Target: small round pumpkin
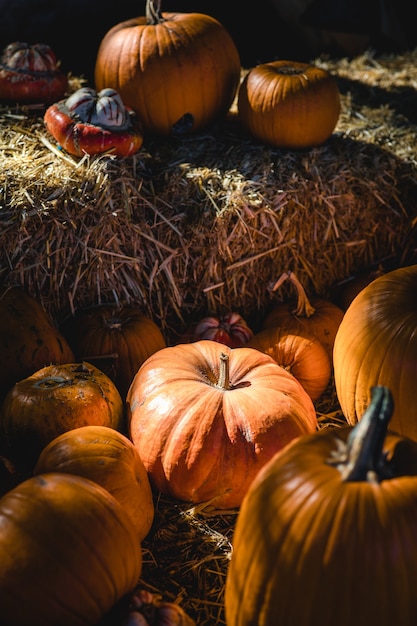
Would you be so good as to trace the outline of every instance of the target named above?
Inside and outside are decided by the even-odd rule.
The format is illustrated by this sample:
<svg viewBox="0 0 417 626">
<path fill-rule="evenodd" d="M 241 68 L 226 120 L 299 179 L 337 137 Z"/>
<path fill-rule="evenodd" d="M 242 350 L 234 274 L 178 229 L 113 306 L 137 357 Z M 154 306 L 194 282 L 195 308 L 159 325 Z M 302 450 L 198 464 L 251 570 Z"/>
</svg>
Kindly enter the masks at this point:
<svg viewBox="0 0 417 626">
<path fill-rule="evenodd" d="M 74 428 L 91 424 L 106 426 L 120 430 L 124 429 L 124 407 L 122 399 L 113 382 L 99 369 L 88 363 L 71 363 L 60 365 L 53 365 L 42 368 L 30 376 L 17 382 L 7 394 L 0 409 L 0 440 L 4 450 L 4 455 L 14 463 L 17 469 L 32 471 L 42 449 L 58 435 Z"/>
<path fill-rule="evenodd" d="M 0 500 L 0 607 L 1 623 L 10 626 L 34 624 L 47 626 L 95 626 L 119 600 L 135 588 L 142 569 L 141 547 L 131 520 L 118 501 L 101 486 L 87 479 L 67 474 L 51 473 L 29 478 L 5 494 Z"/>
<path fill-rule="evenodd" d="M 77 475 L 94 481 L 102 486 L 117 499 L 130 516 L 137 531 L 139 541 L 143 540 L 149 532 L 154 518 L 154 506 L 151 488 L 146 470 L 134 445 L 125 435 L 110 427 L 95 425 L 87 425 L 67 431 L 52 440 L 42 451 L 33 471 L 33 475 L 55 472 L 60 472 Z"/>
<path fill-rule="evenodd" d="M 391 422 L 391 429 L 417 441 L 417 413 L 415 407 L 415 392 L 417 376 L 417 264 L 406 267 L 398 268 L 376 278 L 361 290 L 348 307 L 336 335 L 333 355 L 335 387 L 340 406 L 349 424 L 354 425 L 360 418 L 369 402 L 369 388 L 375 385 L 385 385 L 391 389 L 394 399 L 394 412 Z"/>
<path fill-rule="evenodd" d="M 225 594 L 226 622 L 228 626 L 335 626 L 370 626 L 390 626 L 398 621 L 403 626 L 415 626 L 417 614 L 417 596 L 413 583 L 417 576 L 417 443 L 386 430 L 392 410 L 392 397 L 388 389 L 382 387 L 373 390 L 371 403 L 357 427 L 326 428 L 314 434 L 298 438 L 275 456 L 259 473 L 253 482 L 242 504 L 234 531 L 232 556 L 226 579 Z"/>
<path fill-rule="evenodd" d="M 129 435 L 138 450 L 153 485 L 162 492 L 179 500 L 200 503 L 211 499 L 215 508 L 221 509 L 239 506 L 249 485 L 259 470 L 274 453 L 302 434 L 313 432 L 317 427 L 316 413 L 311 399 L 294 376 L 282 368 L 269 356 L 251 348 L 232 348 L 210 340 L 201 340 L 190 344 L 181 344 L 163 349 L 148 358 L 135 376 L 127 396 L 127 418 Z"/>
<path fill-rule="evenodd" d="M 134 376 L 142 364 L 151 354 L 166 346 L 165 338 L 157 324 L 140 310 L 132 306 L 124 305 L 104 305 L 81 310 L 74 316 L 70 318 L 61 327 L 62 332 L 71 346 L 78 360 L 86 360 L 93 363 L 107 374 L 113 380 L 124 399 Z"/>
<path fill-rule="evenodd" d="M 232 347 L 244 347 L 253 336 L 253 332 L 243 317 L 235 311 L 231 311 L 220 315 L 209 315 L 202 318 L 196 323 L 192 325 L 181 338 L 181 342 L 199 341 L 204 339 L 216 341 Z"/>
<path fill-rule="evenodd" d="M 339 90 L 335 78 L 325 69 L 312 64 L 298 61 L 277 60 L 258 65 L 250 69 L 243 79 L 238 92 L 238 114 L 242 124 L 256 139 L 280 148 L 298 149 L 309 148 L 324 143 L 332 134 L 338 121 L 341 107 Z"/>
<path fill-rule="evenodd" d="M 141 121 L 145 133 L 161 135 L 181 135 L 200 130 L 228 111 L 234 99 L 240 79 L 240 57 L 233 39 L 221 23 L 211 16 L 198 13 L 160 12 L 160 1 L 146 0 L 146 16 L 136 17 L 113 26 L 104 37 L 99 48 L 95 65 L 95 82 L 97 91 L 110 86 L 121 95 L 123 102 L 134 110 Z"/>
<path fill-rule="evenodd" d="M 62 364 L 74 361 L 74 354 L 67 341 L 40 303 L 19 286 L 11 286 L 1 285 L 0 290 L 0 346 L 1 350 L 0 369 L 0 402 L 9 390 L 16 382 L 32 374 L 42 367 L 52 364 Z"/>
</svg>

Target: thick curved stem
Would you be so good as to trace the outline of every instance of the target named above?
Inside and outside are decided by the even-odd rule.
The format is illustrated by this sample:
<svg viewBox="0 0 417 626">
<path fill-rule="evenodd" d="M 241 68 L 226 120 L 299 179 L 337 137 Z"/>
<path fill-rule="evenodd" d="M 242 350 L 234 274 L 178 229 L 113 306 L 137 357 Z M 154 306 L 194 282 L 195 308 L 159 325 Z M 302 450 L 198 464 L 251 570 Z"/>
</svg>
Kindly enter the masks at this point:
<svg viewBox="0 0 417 626">
<path fill-rule="evenodd" d="M 162 21 L 161 8 L 161 0 L 146 0 L 146 21 L 148 25 L 156 25 Z"/>
<path fill-rule="evenodd" d="M 285 280 L 289 279 L 295 287 L 297 291 L 297 303 L 296 308 L 292 312 L 297 316 L 301 316 L 308 317 L 312 316 L 315 312 L 315 308 L 311 304 L 307 296 L 305 289 L 296 276 L 291 270 L 282 274 L 278 280 L 273 286 L 272 291 L 276 291 L 285 281 Z"/>
</svg>

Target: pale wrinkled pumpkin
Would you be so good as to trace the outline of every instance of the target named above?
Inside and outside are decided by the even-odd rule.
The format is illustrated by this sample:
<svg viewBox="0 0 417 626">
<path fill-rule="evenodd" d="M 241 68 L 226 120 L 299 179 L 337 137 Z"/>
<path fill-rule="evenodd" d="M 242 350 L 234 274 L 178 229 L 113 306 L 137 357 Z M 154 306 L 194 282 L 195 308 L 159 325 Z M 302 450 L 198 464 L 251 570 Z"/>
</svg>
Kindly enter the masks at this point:
<svg viewBox="0 0 417 626">
<path fill-rule="evenodd" d="M 336 335 L 334 349 L 334 368 L 335 386 L 339 403 L 348 422 L 353 425 L 358 421 L 369 401 L 369 388 L 375 385 L 386 385 L 391 389 L 394 399 L 394 412 L 390 428 L 417 441 L 417 416 L 415 394 L 417 375 L 417 264 L 393 270 L 376 278 L 361 290 L 351 303 L 346 312 Z"/>
<path fill-rule="evenodd" d="M 153 485 L 161 492 L 183 501 L 202 502 L 212 499 L 214 508 L 238 507 L 256 473 L 274 453 L 302 434 L 314 432 L 318 424 L 313 403 L 296 378 L 281 367 L 269 356 L 251 348 L 231 348 L 214 341 L 202 340 L 188 344 L 181 344 L 163 349 L 148 358 L 135 376 L 127 396 L 127 418 L 129 435 L 138 450 Z"/>
<path fill-rule="evenodd" d="M 123 401 L 116 387 L 107 375 L 89 363 L 72 363 L 60 365 L 54 365 L 42 368 L 30 376 L 17 382 L 8 392 L 0 408 L 0 440 L 4 455 L 14 463 L 18 470 L 32 470 L 42 449 L 53 439 L 65 431 L 82 426 L 93 424 L 111 427 L 121 431 L 125 427 Z"/>
<path fill-rule="evenodd" d="M 374 388 L 371 403 L 357 427 L 327 428 L 317 433 L 298 438 L 277 455 L 261 470 L 249 489 L 238 515 L 233 540 L 233 551 L 225 586 L 225 612 L 227 626 L 335 626 L 391 626 L 396 623 L 406 626 L 417 624 L 417 597 L 414 584 L 417 574 L 417 445 L 410 440 L 386 431 L 392 411 L 391 395 L 387 387 Z"/>
<path fill-rule="evenodd" d="M 97 425 L 87 425 L 67 431 L 52 440 L 42 451 L 33 471 L 34 475 L 52 472 L 57 472 L 77 475 L 94 481 L 102 486 L 118 500 L 131 519 L 137 531 L 139 541 L 143 540 L 149 532 L 154 518 L 154 506 L 151 488 L 146 470 L 133 443 L 124 435 L 113 428 Z"/>
<path fill-rule="evenodd" d="M 34 624 L 41 626 L 96 626 L 101 618 L 126 594 L 134 589 L 142 570 L 142 554 L 136 531 L 129 517 L 117 500 L 102 487 L 92 481 L 73 475 L 51 473 L 29 478 L 0 498 L 0 609 L 1 623 L 8 626 L 20 626 Z"/>
<path fill-rule="evenodd" d="M 146 14 L 117 24 L 106 33 L 99 47 L 95 67 L 95 82 L 97 91 L 110 86 L 121 95 L 123 102 L 136 112 L 145 132 L 160 135 L 180 135 L 198 131 L 222 115 L 226 114 L 232 103 L 240 80 L 240 57 L 233 39 L 221 23 L 211 16 L 198 13 L 160 12 L 160 1 L 146 0 Z"/>
</svg>

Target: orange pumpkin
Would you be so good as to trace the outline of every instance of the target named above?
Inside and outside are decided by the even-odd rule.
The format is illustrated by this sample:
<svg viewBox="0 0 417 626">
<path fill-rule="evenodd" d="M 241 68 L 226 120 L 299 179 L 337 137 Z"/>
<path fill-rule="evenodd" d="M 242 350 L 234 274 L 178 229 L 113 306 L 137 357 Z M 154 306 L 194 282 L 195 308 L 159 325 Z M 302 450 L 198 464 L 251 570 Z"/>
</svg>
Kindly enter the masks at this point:
<svg viewBox="0 0 417 626">
<path fill-rule="evenodd" d="M 336 80 L 327 70 L 305 62 L 282 60 L 277 60 L 255 66 L 245 75 L 238 92 L 238 113 L 243 126 L 258 140 L 282 148 L 298 149 L 307 148 L 324 143 L 333 133 L 340 115 L 340 95 Z"/>
<path fill-rule="evenodd" d="M 146 470 L 133 443 L 124 435 L 113 428 L 97 425 L 87 425 L 67 431 L 52 440 L 42 451 L 33 471 L 34 475 L 52 472 L 60 472 L 77 475 L 94 481 L 102 486 L 117 499 L 130 516 L 137 531 L 139 541 L 143 540 L 149 532 L 154 518 L 154 506 L 151 488 Z"/>
<path fill-rule="evenodd" d="M 317 297 L 309 299 L 303 286 L 294 273 L 290 271 L 283 273 L 273 287 L 273 291 L 277 291 L 288 279 L 296 291 L 296 300 L 292 299 L 284 301 L 276 305 L 265 318 L 263 326 L 267 328 L 279 327 L 288 331 L 300 334 L 306 331 L 315 335 L 321 342 L 327 350 L 330 360 L 332 360 L 334 342 L 337 330 L 343 317 L 344 312 L 335 304 L 325 298 Z"/>
<path fill-rule="evenodd" d="M 320 398 L 329 384 L 331 377 L 331 362 L 326 349 L 320 341 L 310 332 L 304 331 L 297 333 L 288 331 L 284 328 L 278 327 L 271 327 L 256 333 L 246 346 L 254 348 L 270 356 L 283 368 L 287 370 L 297 379 L 314 402 Z"/>
<path fill-rule="evenodd" d="M 16 383 L 7 394 L 0 409 L 0 440 L 4 450 L 4 455 L 23 471 L 32 470 L 42 449 L 53 439 L 67 430 L 90 424 L 102 425 L 121 430 L 124 426 L 124 408 L 122 399 L 115 385 L 102 371 L 87 363 L 73 363 L 69 364 L 48 366 L 39 370 L 30 376 Z"/>
<path fill-rule="evenodd" d="M 240 58 L 234 42 L 227 30 L 213 17 L 201 13 L 159 12 L 160 2 L 146 0 L 146 14 L 120 23 L 109 30 L 100 44 L 95 65 L 95 82 L 97 90 L 110 87 L 119 93 L 124 103 L 136 112 L 145 132 L 160 135 L 184 134 L 200 130 L 221 115 L 226 114 L 232 103 L 240 80 Z"/>
<path fill-rule="evenodd" d="M 242 504 L 234 531 L 231 562 L 227 574 L 225 592 L 225 612 L 227 626 L 313 626 L 353 626 L 390 626 L 397 622 L 404 626 L 415 626 L 417 617 L 417 596 L 413 582 L 417 576 L 417 443 L 387 431 L 392 408 L 389 390 L 383 387 L 374 389 L 371 403 L 357 427 L 326 428 L 314 434 L 298 438 L 272 459 L 255 478 Z"/>
<path fill-rule="evenodd" d="M 115 383 L 124 399 L 135 374 L 144 361 L 153 353 L 166 346 L 164 336 L 155 322 L 141 311 L 132 306 L 104 305 L 79 311 L 75 316 L 66 321 L 61 329 L 75 353 L 78 360 L 86 360 L 96 365 L 106 373 Z"/>
<path fill-rule="evenodd" d="M 115 604 L 135 588 L 142 569 L 141 547 L 131 520 L 118 501 L 99 485 L 82 477 L 65 474 L 51 473 L 29 478 L 4 495 L 0 500 L 0 607 L 1 623 L 8 626 L 20 626 L 34 624 L 45 626 L 95 626 Z"/>
<path fill-rule="evenodd" d="M 417 440 L 417 414 L 415 406 L 415 391 L 417 376 L 417 265 L 394 269 L 376 278 L 361 290 L 348 307 L 337 333 L 334 348 L 334 373 L 336 393 L 342 410 L 349 424 L 356 424 L 369 402 L 369 389 L 375 385 L 385 385 L 390 388 L 394 398 L 394 411 L 390 428 L 405 436 Z"/>
<path fill-rule="evenodd" d="M 239 506 L 243 496 L 257 472 L 273 454 L 299 435 L 315 431 L 317 420 L 313 403 L 296 378 L 281 367 L 269 356 L 251 348 L 231 348 L 214 341 L 203 340 L 188 344 L 181 344 L 163 349 L 148 358 L 135 376 L 127 396 L 127 418 L 129 435 L 138 450 L 153 485 L 161 492 L 183 501 L 202 502 L 213 499 L 213 506 L 220 509 Z"/>
<path fill-rule="evenodd" d="M 0 402 L 9 389 L 18 381 L 32 374 L 39 369 L 50 364 L 62 364 L 74 361 L 74 354 L 68 343 L 39 302 L 28 294 L 23 288 L 16 286 L 8 286 L 2 285 L 0 289 L 0 346 L 1 350 L 0 371 Z"/>
</svg>

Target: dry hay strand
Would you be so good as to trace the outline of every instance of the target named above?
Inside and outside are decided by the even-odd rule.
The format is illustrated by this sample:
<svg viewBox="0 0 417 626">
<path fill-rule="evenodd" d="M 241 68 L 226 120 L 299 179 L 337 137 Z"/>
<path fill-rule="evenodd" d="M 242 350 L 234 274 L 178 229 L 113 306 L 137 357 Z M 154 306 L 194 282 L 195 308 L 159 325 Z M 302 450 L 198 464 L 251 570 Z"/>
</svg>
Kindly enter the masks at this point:
<svg viewBox="0 0 417 626">
<path fill-rule="evenodd" d="M 342 112 L 335 133 L 324 145 L 305 151 L 284 151 L 254 142 L 243 130 L 234 111 L 205 132 L 195 136 L 145 140 L 143 149 L 132 158 L 118 160 L 109 155 L 76 160 L 51 142 L 39 112 L 25 109 L 0 111 L 0 281 L 21 283 L 59 321 L 79 308 L 109 302 L 134 302 L 158 321 L 166 332 L 177 336 L 199 315 L 236 309 L 256 323 L 275 299 L 269 287 L 283 271 L 293 270 L 309 292 L 326 296 L 333 285 L 385 258 L 395 258 L 400 265 L 415 254 L 416 185 L 416 55 L 376 60 L 370 53 L 351 61 L 315 60 L 338 75 L 342 97 Z"/>
</svg>

